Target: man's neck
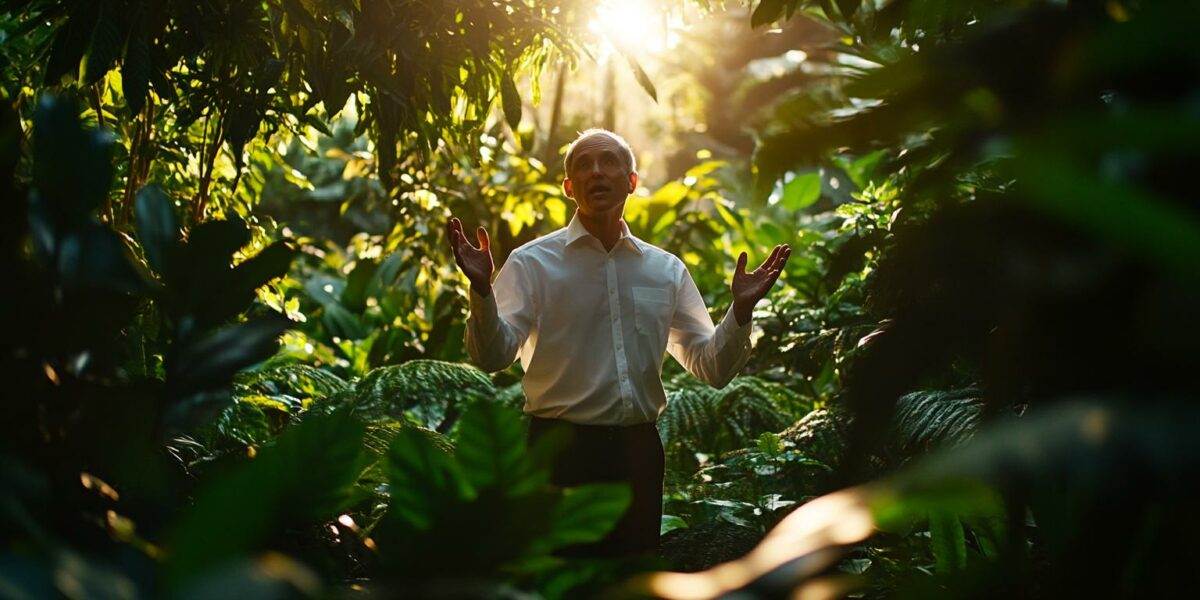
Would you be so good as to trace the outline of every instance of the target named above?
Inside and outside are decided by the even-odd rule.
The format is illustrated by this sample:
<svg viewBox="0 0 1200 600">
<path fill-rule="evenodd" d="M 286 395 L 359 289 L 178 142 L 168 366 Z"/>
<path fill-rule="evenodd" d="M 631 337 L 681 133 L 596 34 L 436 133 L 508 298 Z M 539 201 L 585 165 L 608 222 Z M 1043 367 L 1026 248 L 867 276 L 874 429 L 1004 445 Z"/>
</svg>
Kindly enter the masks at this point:
<svg viewBox="0 0 1200 600">
<path fill-rule="evenodd" d="M 618 209 L 599 215 L 588 216 L 577 210 L 576 215 L 583 227 L 601 242 L 606 251 L 611 251 L 621 236 L 622 232 L 621 220 L 622 214 Z"/>
</svg>

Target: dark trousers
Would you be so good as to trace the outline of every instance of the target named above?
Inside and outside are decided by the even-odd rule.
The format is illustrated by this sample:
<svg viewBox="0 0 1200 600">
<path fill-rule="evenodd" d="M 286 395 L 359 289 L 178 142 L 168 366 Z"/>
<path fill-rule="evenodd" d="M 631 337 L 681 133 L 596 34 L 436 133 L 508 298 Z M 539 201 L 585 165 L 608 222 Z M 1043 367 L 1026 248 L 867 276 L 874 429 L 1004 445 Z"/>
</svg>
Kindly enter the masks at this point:
<svg viewBox="0 0 1200 600">
<path fill-rule="evenodd" d="M 564 556 L 589 557 L 606 557 L 627 556 L 655 552 L 658 546 L 662 512 L 662 497 L 664 470 L 664 452 L 655 423 L 626 426 L 579 425 L 560 420 L 532 417 L 529 434 L 531 444 L 552 428 L 566 429 L 570 438 L 555 460 L 551 479 L 554 484 L 565 487 L 598 482 L 628 482 L 632 492 L 631 504 L 614 528 L 604 539 L 594 543 L 572 546 L 559 553 Z"/>
</svg>

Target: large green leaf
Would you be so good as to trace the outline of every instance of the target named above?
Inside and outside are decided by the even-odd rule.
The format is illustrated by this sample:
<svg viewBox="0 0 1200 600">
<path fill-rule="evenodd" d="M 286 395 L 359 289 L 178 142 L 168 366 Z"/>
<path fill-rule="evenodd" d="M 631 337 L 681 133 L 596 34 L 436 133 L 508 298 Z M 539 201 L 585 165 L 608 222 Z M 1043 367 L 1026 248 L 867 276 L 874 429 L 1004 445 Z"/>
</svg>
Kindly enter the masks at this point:
<svg viewBox="0 0 1200 600">
<path fill-rule="evenodd" d="M 402 428 L 394 437 L 388 452 L 389 493 L 391 497 L 389 516 L 410 527 L 420 530 L 429 529 L 436 522 L 438 514 L 462 504 L 474 497 L 475 493 L 450 455 L 433 443 L 428 437 L 414 428 Z"/>
<path fill-rule="evenodd" d="M 323 311 L 322 322 L 331 336 L 349 340 L 358 340 L 367 336 L 368 332 L 358 317 L 337 302 L 324 305 Z"/>
<path fill-rule="evenodd" d="M 203 574 L 217 565 L 264 549 L 273 533 L 286 525 L 303 525 L 334 518 L 352 498 L 353 484 L 366 465 L 362 448 L 365 427 L 345 411 L 324 415 L 313 415 L 280 436 L 275 442 L 225 475 L 212 479 L 202 487 L 192 507 L 183 513 L 168 535 L 169 559 L 166 566 L 169 582 L 176 585 Z"/>
<path fill-rule="evenodd" d="M 46 95 L 41 98 L 34 119 L 33 150 L 33 182 L 38 202 L 51 230 L 56 231 L 63 227 L 78 225 L 89 219 L 106 198 L 111 187 L 114 175 L 112 161 L 113 137 L 100 129 L 84 130 L 78 115 L 78 107 L 73 100 Z"/>
<path fill-rule="evenodd" d="M 511 129 L 515 132 L 520 122 L 522 114 L 522 103 L 521 99 L 510 72 L 506 70 L 500 77 L 500 87 L 502 103 L 506 121 Z"/>
<path fill-rule="evenodd" d="M 177 252 L 180 236 L 179 224 L 172 202 L 166 196 L 158 184 L 150 184 L 138 191 L 136 201 L 136 211 L 137 233 L 149 266 L 160 274 L 168 271 L 168 262 L 173 253 Z"/>
<path fill-rule="evenodd" d="M 492 402 L 482 401 L 473 403 L 463 414 L 458 427 L 456 442 L 456 454 L 463 472 L 474 488 L 480 490 L 491 487 L 498 488 L 504 495 L 515 496 L 527 494 L 540 488 L 547 483 L 549 474 L 548 469 L 534 469 L 526 449 L 524 428 L 516 412 Z"/>
<path fill-rule="evenodd" d="M 121 71 L 122 91 L 131 114 L 135 116 L 142 112 L 148 95 L 152 68 L 149 43 L 144 34 L 133 33 L 130 37 L 126 46 Z"/>
<path fill-rule="evenodd" d="M 180 394 L 201 390 L 220 388 L 228 385 L 237 371 L 264 360 L 274 354 L 278 347 L 277 342 L 279 336 L 292 326 L 292 322 L 279 314 L 254 319 L 244 323 L 227 327 L 214 331 L 195 341 L 184 345 L 175 356 L 168 369 L 168 382 L 171 389 Z"/>
<path fill-rule="evenodd" d="M 370 285 L 379 266 L 379 261 L 372 259 L 360 259 L 347 278 L 346 285 L 339 298 L 342 305 L 352 312 L 361 313 L 366 307 L 366 302 Z"/>
<path fill-rule="evenodd" d="M 82 80 L 85 85 L 92 85 L 106 75 L 121 52 L 125 39 L 124 33 L 118 27 L 117 17 L 113 12 L 114 7 L 109 2 L 101 1 L 101 7 L 99 16 L 95 24 L 87 51 L 83 57 L 82 72 Z"/>
<path fill-rule="evenodd" d="M 632 497 L 629 485 L 620 483 L 598 483 L 564 489 L 549 532 L 537 540 L 534 551 L 547 551 L 573 544 L 593 542 L 602 538 L 612 529 L 628 507 Z"/>
<path fill-rule="evenodd" d="M 138 292 L 145 288 L 144 282 L 134 268 L 119 236 L 109 228 L 93 223 L 68 232 L 62 239 L 59 252 L 58 271 L 65 287 L 105 289 L 126 292 Z"/>
<path fill-rule="evenodd" d="M 821 174 L 818 170 L 813 172 L 796 174 L 792 180 L 784 184 L 780 203 L 792 210 L 798 210 L 808 207 L 820 198 L 821 188 Z"/>
<path fill-rule="evenodd" d="M 751 15 L 751 26 L 755 28 L 769 24 L 779 19 L 783 14 L 785 6 L 789 0 L 761 0 Z"/>
<path fill-rule="evenodd" d="M 67 74 L 76 75 L 82 56 L 87 50 L 96 23 L 99 7 L 99 2 L 83 4 L 72 11 L 65 24 L 59 28 L 51 46 L 45 72 L 45 85 L 57 85 L 62 77 Z"/>
<path fill-rule="evenodd" d="M 182 259 L 176 272 L 165 274 L 173 281 L 181 285 L 180 293 L 200 295 L 191 299 L 196 302 L 223 287 L 228 276 L 232 255 L 250 241 L 250 232 L 244 222 L 238 219 L 207 221 L 193 227 L 190 232 L 182 253 Z"/>
<path fill-rule="evenodd" d="M 929 530 L 936 568 L 939 573 L 948 573 L 962 570 L 966 567 L 967 557 L 966 540 L 963 528 L 957 515 L 951 512 L 936 510 L 929 513 Z"/>
<path fill-rule="evenodd" d="M 255 297 L 255 290 L 272 280 L 286 275 L 291 263 L 297 252 L 288 242 L 280 241 L 272 244 L 254 256 L 237 265 L 229 275 L 227 288 L 223 290 L 215 290 L 211 302 L 204 306 L 204 312 L 209 315 L 210 322 L 223 322 L 247 310 Z"/>
</svg>

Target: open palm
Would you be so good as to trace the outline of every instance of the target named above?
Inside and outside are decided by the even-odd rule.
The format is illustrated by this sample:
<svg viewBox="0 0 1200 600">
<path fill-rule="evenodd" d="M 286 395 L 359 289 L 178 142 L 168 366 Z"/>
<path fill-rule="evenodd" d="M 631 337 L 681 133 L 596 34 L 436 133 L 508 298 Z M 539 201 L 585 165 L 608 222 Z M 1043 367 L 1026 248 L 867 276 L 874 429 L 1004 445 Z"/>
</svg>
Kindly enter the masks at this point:
<svg viewBox="0 0 1200 600">
<path fill-rule="evenodd" d="M 735 314 L 741 324 L 748 323 L 755 304 L 767 294 L 781 274 L 791 254 L 790 245 L 783 244 L 775 247 L 768 258 L 754 271 L 746 272 L 748 256 L 744 251 L 739 256 L 731 285 Z"/>
<path fill-rule="evenodd" d="M 490 250 L 490 238 L 485 228 L 481 226 L 475 231 L 479 247 L 469 242 L 464 233 L 461 221 L 453 216 L 448 223 L 448 239 L 457 265 L 470 280 L 472 288 L 481 296 L 487 296 L 491 287 L 491 278 L 494 268 L 494 263 Z"/>
</svg>

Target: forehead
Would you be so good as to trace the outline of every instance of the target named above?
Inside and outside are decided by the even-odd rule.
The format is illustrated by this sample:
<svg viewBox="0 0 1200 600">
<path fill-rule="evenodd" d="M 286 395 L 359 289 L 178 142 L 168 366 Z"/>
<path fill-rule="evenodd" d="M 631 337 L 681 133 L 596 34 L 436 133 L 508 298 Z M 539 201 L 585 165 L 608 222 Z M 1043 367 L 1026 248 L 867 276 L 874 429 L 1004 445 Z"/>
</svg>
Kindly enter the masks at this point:
<svg viewBox="0 0 1200 600">
<path fill-rule="evenodd" d="M 576 142 L 572 149 L 572 155 L 576 160 L 586 155 L 596 154 L 611 153 L 619 155 L 623 153 L 621 146 L 617 141 L 609 136 L 602 134 L 596 134 L 580 140 Z"/>
</svg>

